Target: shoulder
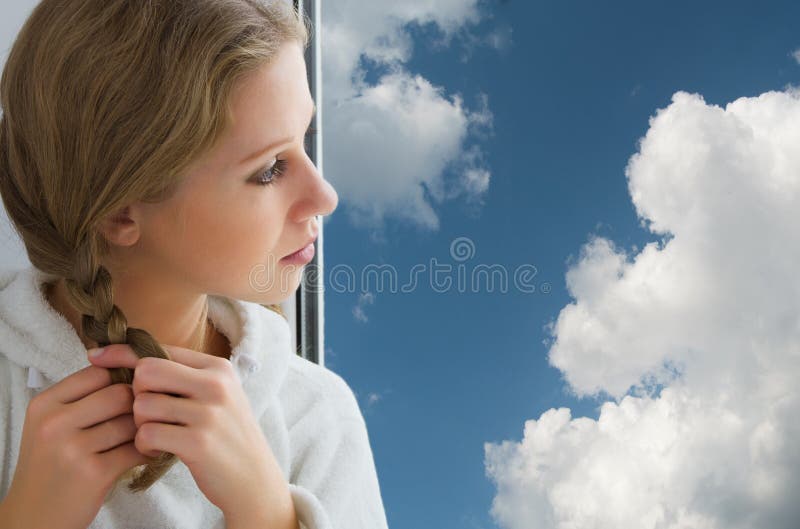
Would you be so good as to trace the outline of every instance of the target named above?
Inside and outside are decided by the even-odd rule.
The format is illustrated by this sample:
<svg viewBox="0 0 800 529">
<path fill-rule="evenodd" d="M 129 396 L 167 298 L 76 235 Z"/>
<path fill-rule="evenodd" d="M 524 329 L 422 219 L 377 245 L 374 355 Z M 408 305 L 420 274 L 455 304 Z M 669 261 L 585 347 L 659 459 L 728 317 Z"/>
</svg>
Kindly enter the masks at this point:
<svg viewBox="0 0 800 529">
<path fill-rule="evenodd" d="M 355 395 L 348 383 L 338 374 L 325 367 L 294 354 L 289 361 L 286 379 L 283 388 L 286 398 L 293 403 L 293 407 L 298 414 L 303 415 L 313 411 L 338 420 L 352 419 L 363 422 L 363 417 Z"/>
</svg>

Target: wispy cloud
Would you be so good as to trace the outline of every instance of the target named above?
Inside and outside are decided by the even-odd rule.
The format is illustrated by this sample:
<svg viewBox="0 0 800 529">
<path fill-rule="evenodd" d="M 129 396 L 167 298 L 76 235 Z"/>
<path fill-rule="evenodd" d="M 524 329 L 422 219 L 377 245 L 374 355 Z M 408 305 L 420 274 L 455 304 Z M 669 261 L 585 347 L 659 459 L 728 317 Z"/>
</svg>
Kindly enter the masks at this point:
<svg viewBox="0 0 800 529">
<path fill-rule="evenodd" d="M 374 392 L 370 392 L 367 396 L 367 405 L 370 406 L 374 405 L 376 403 L 382 399 L 382 396 L 379 394 Z"/>
<path fill-rule="evenodd" d="M 363 392 L 353 389 L 354 394 L 359 404 L 360 409 L 365 416 L 375 413 L 378 403 L 384 399 L 386 395 L 392 393 L 392 389 L 387 389 L 382 393 L 374 392 Z"/>
<path fill-rule="evenodd" d="M 373 304 L 375 300 L 375 296 L 370 292 L 366 292 L 359 295 L 357 305 L 353 309 L 353 314 L 356 320 L 365 323 L 369 320 L 364 309 L 365 306 Z"/>
<path fill-rule="evenodd" d="M 485 444 L 486 472 L 498 487 L 491 513 L 503 528 L 690 529 L 796 528 L 800 515 L 797 493 L 800 488 L 800 392 L 800 275 L 796 272 L 800 256 L 797 232 L 800 216 L 800 93 L 788 90 L 739 99 L 722 108 L 707 104 L 700 96 L 680 92 L 650 120 L 650 128 L 626 169 L 630 196 L 643 225 L 664 238 L 630 254 L 603 237 L 592 237 L 567 272 L 567 286 L 575 301 L 564 307 L 552 325 L 549 358 L 577 396 L 606 395 L 614 399 L 603 404 L 598 419 L 572 417 L 569 408 L 552 409 L 525 424 L 522 441 Z"/>
<path fill-rule="evenodd" d="M 800 63 L 800 47 L 790 54 L 792 55 L 792 56 L 799 65 Z"/>
<path fill-rule="evenodd" d="M 447 0 L 432 3 L 423 0 L 362 2 L 354 0 L 331 0 L 323 3 L 321 36 L 325 59 L 323 63 L 325 126 L 323 172 L 336 188 L 351 222 L 372 230 L 373 236 L 380 238 L 385 220 L 391 217 L 423 229 L 434 230 L 438 228 L 437 202 L 459 198 L 475 203 L 486 193 L 491 176 L 478 141 L 492 132 L 492 116 L 486 94 L 473 95 L 468 102 L 459 92 L 448 96 L 446 89 L 406 68 L 415 47 L 409 31 L 410 26 L 430 24 L 440 30 L 439 46 L 457 39 L 475 45 L 476 41 L 500 50 L 510 45 L 510 30 L 499 29 L 485 37 L 474 36 L 473 27 L 488 15 L 479 9 L 480 0 Z M 375 71 L 376 80 L 367 80 L 368 69 Z"/>
</svg>

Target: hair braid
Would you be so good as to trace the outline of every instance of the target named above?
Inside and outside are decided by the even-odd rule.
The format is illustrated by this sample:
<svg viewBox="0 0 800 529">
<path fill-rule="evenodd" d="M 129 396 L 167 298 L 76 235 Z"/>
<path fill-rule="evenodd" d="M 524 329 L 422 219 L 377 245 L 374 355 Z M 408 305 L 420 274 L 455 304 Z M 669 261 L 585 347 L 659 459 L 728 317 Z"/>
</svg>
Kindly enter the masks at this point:
<svg viewBox="0 0 800 529">
<path fill-rule="evenodd" d="M 113 297 L 112 278 L 108 270 L 97 262 L 95 249 L 90 246 L 81 245 L 75 253 L 74 276 L 65 279 L 65 284 L 70 301 L 82 314 L 81 322 L 83 335 L 97 343 L 100 347 L 117 343 L 124 343 L 129 345 L 139 358 L 151 356 L 160 358 L 169 359 L 169 355 L 145 329 L 128 327 L 125 315 L 114 303 Z M 162 476 L 178 460 L 174 454 L 165 452 L 153 458 L 137 475 L 132 468 L 119 477 L 117 481 L 136 476 L 128 486 L 131 491 L 145 490 Z M 118 383 L 133 384 L 134 369 L 122 367 L 109 368 L 113 384 Z"/>
</svg>

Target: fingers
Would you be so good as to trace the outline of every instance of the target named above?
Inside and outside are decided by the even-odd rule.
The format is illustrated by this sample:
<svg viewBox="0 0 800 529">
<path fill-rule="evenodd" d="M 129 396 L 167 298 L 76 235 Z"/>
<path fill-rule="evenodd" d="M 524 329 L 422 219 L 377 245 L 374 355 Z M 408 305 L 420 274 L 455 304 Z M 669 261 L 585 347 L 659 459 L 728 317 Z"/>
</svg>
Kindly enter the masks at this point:
<svg viewBox="0 0 800 529">
<path fill-rule="evenodd" d="M 71 403 L 79 400 L 111 384 L 111 377 L 110 372 L 106 369 L 90 365 L 76 372 L 69 375 L 59 382 L 41 392 L 39 395 L 63 404 Z"/>
<path fill-rule="evenodd" d="M 137 450 L 133 440 L 107 451 L 99 454 L 95 457 L 101 458 L 103 467 L 111 469 L 115 479 L 131 468 L 149 463 L 151 460 Z"/>
<path fill-rule="evenodd" d="M 139 427 L 135 441 L 136 447 L 141 453 L 150 455 L 154 458 L 160 452 L 166 452 L 182 456 L 189 455 L 184 461 L 189 462 L 198 450 L 205 450 L 205 447 L 200 445 L 192 436 L 189 428 L 179 425 L 156 423 L 147 423 Z"/>
<path fill-rule="evenodd" d="M 138 396 L 141 392 L 156 392 L 200 399 L 208 392 L 203 389 L 208 387 L 210 378 L 209 373 L 201 369 L 197 369 L 169 360 L 157 358 L 142 358 L 139 364 L 132 385 L 134 394 Z"/>
<path fill-rule="evenodd" d="M 132 414 L 124 414 L 111 419 L 79 433 L 79 435 L 85 437 L 85 445 L 94 453 L 101 453 L 109 450 L 128 442 L 132 442 L 135 438 L 137 430 Z"/>
<path fill-rule="evenodd" d="M 202 369 L 221 366 L 229 360 L 197 351 L 167 344 L 159 344 L 166 352 L 170 360 L 182 365 L 198 369 Z M 118 367 L 136 368 L 139 358 L 129 344 L 112 344 L 106 347 L 99 357 L 88 357 L 90 362 L 94 365 L 107 368 Z"/>
<path fill-rule="evenodd" d="M 172 360 L 180 364 L 197 369 L 204 369 L 219 366 L 228 360 L 219 357 L 193 350 L 176 346 L 164 344 L 160 344 L 167 352 Z"/>
<path fill-rule="evenodd" d="M 180 425 L 185 426 L 201 423 L 207 407 L 191 399 L 175 397 L 159 393 L 142 392 L 137 395 L 133 407 L 134 419 L 138 428 L 147 422 L 154 422 Z"/>
<path fill-rule="evenodd" d="M 140 358 L 128 344 L 110 344 L 104 348 L 102 353 L 98 356 L 87 356 L 88 360 L 94 365 L 99 367 L 108 368 L 124 367 L 132 369 L 135 369 Z"/>
<path fill-rule="evenodd" d="M 87 352 L 87 358 L 92 364 L 70 375 L 59 382 L 41 392 L 42 398 L 52 399 L 56 402 L 64 404 L 75 402 L 104 387 L 113 384 L 109 369 L 117 367 L 135 368 L 139 358 L 130 346 L 126 344 L 112 344 L 105 347 L 103 354 L 98 357 L 89 357 Z"/>
<path fill-rule="evenodd" d="M 90 362 L 96 366 L 108 369 L 123 367 L 135 370 L 137 375 L 133 377 L 132 386 L 135 394 L 144 391 L 156 391 L 165 393 L 195 397 L 199 397 L 199 392 L 196 388 L 202 371 L 170 359 L 155 357 L 148 357 L 138 358 L 128 344 L 114 344 L 107 347 L 103 354 L 98 357 L 89 357 Z M 209 356 L 202 353 L 193 352 L 198 355 Z"/>
<path fill-rule="evenodd" d="M 132 387 L 126 384 L 112 384 L 93 393 L 76 402 L 69 405 L 69 411 L 71 419 L 71 423 L 80 428 L 89 428 L 119 415 L 132 412 L 134 397 Z"/>
</svg>

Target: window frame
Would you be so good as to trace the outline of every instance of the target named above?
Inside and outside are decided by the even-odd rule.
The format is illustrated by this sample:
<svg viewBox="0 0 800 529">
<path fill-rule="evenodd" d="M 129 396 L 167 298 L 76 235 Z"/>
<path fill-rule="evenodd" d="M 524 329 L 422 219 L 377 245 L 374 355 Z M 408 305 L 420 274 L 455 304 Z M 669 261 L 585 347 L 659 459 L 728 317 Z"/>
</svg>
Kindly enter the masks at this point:
<svg viewBox="0 0 800 529">
<path fill-rule="evenodd" d="M 324 309 L 323 282 L 324 278 L 323 217 L 317 216 L 319 232 L 315 245 L 315 257 L 303 269 L 300 285 L 295 295 L 282 302 L 280 306 L 294 331 L 292 345 L 297 355 L 320 365 L 324 366 Z M 321 0 L 291 0 L 300 14 L 308 17 L 313 27 L 308 46 L 305 51 L 305 59 L 307 67 L 309 87 L 317 109 L 311 125 L 318 132 L 308 138 L 307 153 L 322 175 L 322 94 L 319 31 L 321 8 Z"/>
</svg>

